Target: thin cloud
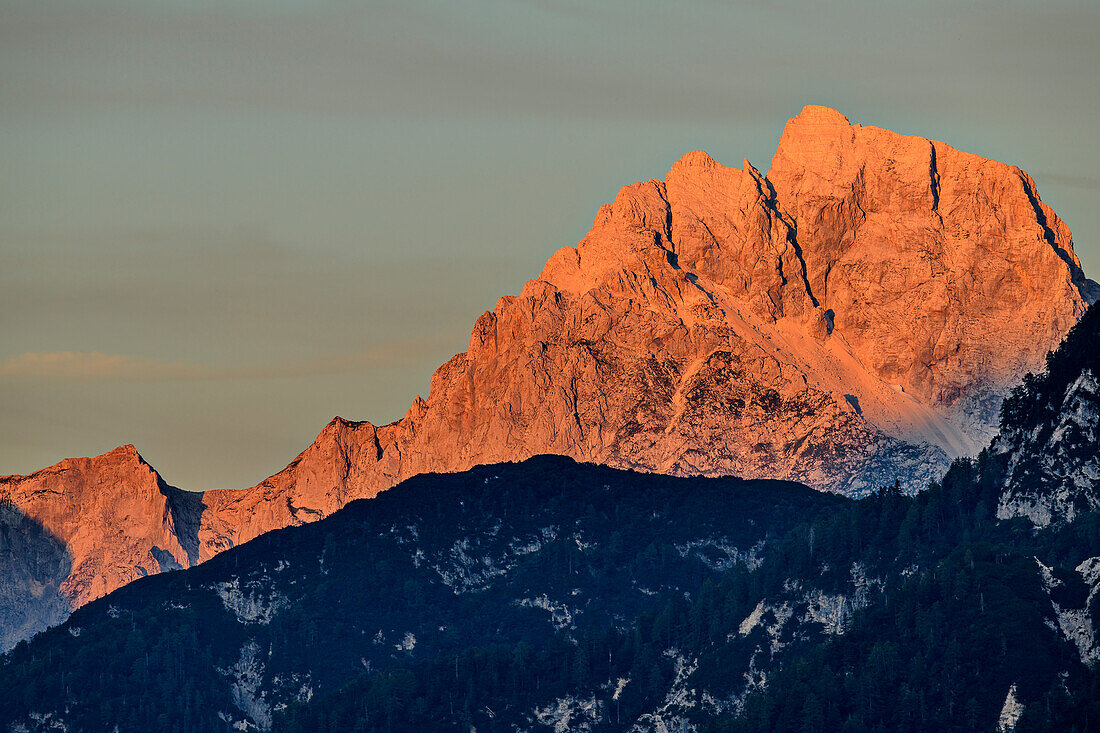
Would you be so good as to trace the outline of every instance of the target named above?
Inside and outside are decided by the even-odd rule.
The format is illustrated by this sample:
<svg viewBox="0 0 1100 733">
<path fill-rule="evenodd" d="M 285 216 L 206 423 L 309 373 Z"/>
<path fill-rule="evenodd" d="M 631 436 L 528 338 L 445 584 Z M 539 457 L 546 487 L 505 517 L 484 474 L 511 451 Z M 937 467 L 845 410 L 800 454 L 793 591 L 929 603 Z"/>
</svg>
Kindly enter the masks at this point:
<svg viewBox="0 0 1100 733">
<path fill-rule="evenodd" d="M 435 353 L 439 346 L 434 340 L 425 338 L 389 342 L 351 354 L 333 355 L 311 359 L 228 367 L 154 359 L 134 355 L 68 351 L 52 352 L 29 352 L 0 361 L 0 378 L 11 378 L 90 382 L 105 381 L 138 381 L 142 382 L 306 378 L 330 374 L 354 372 L 372 367 L 401 365 Z"/>
<path fill-rule="evenodd" d="M 1047 184 L 1072 188 L 1094 191 L 1100 190 L 1100 179 L 1083 176 L 1078 176 L 1048 173 L 1036 173 L 1035 178 L 1041 184 Z"/>
<path fill-rule="evenodd" d="M 183 379 L 198 377 L 202 369 L 194 365 L 167 362 L 128 355 L 110 354 L 99 352 L 29 352 L 0 361 L 0 377 L 23 377 L 86 381 L 125 379 Z"/>
</svg>

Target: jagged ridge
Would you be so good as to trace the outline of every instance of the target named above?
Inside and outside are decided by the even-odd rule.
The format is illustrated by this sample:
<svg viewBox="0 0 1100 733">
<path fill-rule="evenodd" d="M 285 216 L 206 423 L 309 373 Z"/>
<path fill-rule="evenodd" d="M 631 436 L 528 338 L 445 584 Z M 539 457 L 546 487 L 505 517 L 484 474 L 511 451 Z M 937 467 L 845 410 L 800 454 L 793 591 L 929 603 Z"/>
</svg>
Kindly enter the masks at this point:
<svg viewBox="0 0 1100 733">
<path fill-rule="evenodd" d="M 404 419 L 383 427 L 336 418 L 287 468 L 249 490 L 211 490 L 195 498 L 175 492 L 128 454 L 84 460 L 80 481 L 64 479 L 56 469 L 0 480 L 0 496 L 47 529 L 73 556 L 73 574 L 62 584 L 64 596 L 77 606 L 143 573 L 193 564 L 270 530 L 327 516 L 353 498 L 369 497 L 412 475 L 553 453 L 620 467 L 671 473 L 790 479 L 855 496 L 896 480 L 913 492 L 940 474 L 951 456 L 973 453 L 991 437 L 1000 397 L 1020 374 L 1035 368 L 1097 295 L 1096 285 L 1083 277 L 1066 225 L 1037 197 L 1033 180 L 1017 168 L 957 151 L 942 143 L 855 124 L 833 110 L 809 106 L 787 124 L 767 177 L 746 161 L 742 170 L 723 166 L 701 151 L 687 154 L 663 180 L 632 184 L 600 210 L 586 239 L 553 255 L 539 277 L 477 319 L 467 349 L 436 370 L 427 399 L 416 397 Z"/>
</svg>

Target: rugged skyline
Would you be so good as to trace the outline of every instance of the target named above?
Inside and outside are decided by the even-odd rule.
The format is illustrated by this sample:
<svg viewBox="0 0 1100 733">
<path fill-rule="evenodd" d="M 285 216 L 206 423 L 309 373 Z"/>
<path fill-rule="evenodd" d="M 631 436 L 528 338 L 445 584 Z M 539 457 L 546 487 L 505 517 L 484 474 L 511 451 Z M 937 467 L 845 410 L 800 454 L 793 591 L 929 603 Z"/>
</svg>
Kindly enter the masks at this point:
<svg viewBox="0 0 1100 733">
<path fill-rule="evenodd" d="M 372 497 L 409 477 L 546 454 L 655 473 L 795 480 L 816 489 L 859 498 L 889 484 L 918 494 L 944 473 L 951 459 L 978 453 L 995 434 L 1001 399 L 1025 372 L 1041 372 L 1046 358 L 1100 293 L 1080 268 L 1066 224 L 1036 196 L 1033 180 L 1021 169 L 958 151 L 949 145 L 849 121 L 837 110 L 809 105 L 788 121 L 766 176 L 746 159 L 740 168 L 722 165 L 703 151 L 688 152 L 663 177 L 627 185 L 598 211 L 590 231 L 578 245 L 560 247 L 518 296 L 503 296 L 474 323 L 466 350 L 438 366 L 426 395 L 413 397 L 404 418 L 388 425 L 333 419 L 287 467 L 249 489 L 188 492 L 174 488 L 128 444 L 99 457 L 69 459 L 25 476 L 1 476 L 0 532 L 0 597 L 11 600 L 0 618 L 0 646 L 62 619 L 67 611 L 145 575 L 191 566 L 275 529 L 318 521 L 355 499 Z"/>
<path fill-rule="evenodd" d="M 515 293 L 558 246 L 580 240 L 593 217 L 592 203 L 611 199 L 621 182 L 658 177 L 686 150 L 703 148 L 726 163 L 769 160 L 777 138 L 776 124 L 812 101 L 837 107 L 862 122 L 948 141 L 959 149 L 1016 164 L 1032 173 L 1043 198 L 1071 227 L 1086 273 L 1100 271 L 1096 122 L 1100 109 L 1095 42 L 1100 16 L 1093 2 L 1025 3 L 831 4 L 828 13 L 802 3 L 602 4 L 598 10 L 567 2 L 402 3 L 354 7 L 336 3 L 68 4 L 0 3 L 0 148 L 5 174 L 0 180 L 0 473 L 26 473 L 71 455 L 92 455 L 132 442 L 173 484 L 189 488 L 252 485 L 284 464 L 334 414 L 382 422 L 399 417 L 437 364 L 466 348 L 469 323 L 502 293 Z"/>
</svg>

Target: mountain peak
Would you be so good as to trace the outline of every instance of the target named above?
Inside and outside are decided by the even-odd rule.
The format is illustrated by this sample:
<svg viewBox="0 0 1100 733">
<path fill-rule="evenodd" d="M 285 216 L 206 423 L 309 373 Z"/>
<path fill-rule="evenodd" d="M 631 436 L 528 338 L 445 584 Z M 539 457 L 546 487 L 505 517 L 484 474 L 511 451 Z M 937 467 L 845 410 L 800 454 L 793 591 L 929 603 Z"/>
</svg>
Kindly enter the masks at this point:
<svg viewBox="0 0 1100 733">
<path fill-rule="evenodd" d="M 711 169 L 718 165 L 714 158 L 706 152 L 702 150 L 696 150 L 684 154 L 673 166 L 673 170 L 679 167 L 688 168 L 696 168 Z"/>
<path fill-rule="evenodd" d="M 792 123 L 814 125 L 837 125 L 850 126 L 849 119 L 844 115 L 838 111 L 829 107 L 811 104 L 804 106 L 800 113 L 789 121 Z"/>
<path fill-rule="evenodd" d="M 1097 293 L 1073 257 L 1070 232 L 1018 169 L 915 136 L 851 124 L 837 111 L 810 105 L 789 121 L 766 176 L 745 160 L 743 169 L 723 165 L 701 150 L 686 154 L 661 179 L 632 183 L 599 210 L 588 234 L 574 247 L 563 247 L 549 258 L 540 276 L 477 318 L 467 348 L 433 373 L 427 398 L 414 400 L 404 418 L 385 426 L 335 419 L 288 466 L 251 489 L 207 491 L 196 503 L 163 491 L 150 474 L 85 463 L 60 476 L 20 477 L 19 507 L 51 526 L 85 566 L 67 597 L 80 604 L 150 569 L 166 548 L 183 563 L 204 559 L 274 528 L 314 521 L 359 498 L 371 497 L 413 475 L 556 454 L 617 467 L 664 473 L 785 479 L 856 497 L 897 480 L 912 493 L 942 475 L 953 456 L 974 454 L 992 438 L 1001 397 L 1024 372 L 1037 370 Z"/>
<path fill-rule="evenodd" d="M 121 445 L 98 457 L 98 458 L 122 461 L 136 461 L 148 465 L 133 444 Z"/>
</svg>

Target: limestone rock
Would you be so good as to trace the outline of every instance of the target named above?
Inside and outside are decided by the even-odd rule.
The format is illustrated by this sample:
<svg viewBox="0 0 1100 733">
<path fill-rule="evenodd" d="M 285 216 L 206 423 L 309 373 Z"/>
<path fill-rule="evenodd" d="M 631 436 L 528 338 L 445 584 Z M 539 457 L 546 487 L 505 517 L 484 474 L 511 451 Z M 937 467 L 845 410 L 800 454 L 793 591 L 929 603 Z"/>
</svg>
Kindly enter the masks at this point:
<svg viewBox="0 0 1100 733">
<path fill-rule="evenodd" d="M 142 574 L 197 562 L 267 531 L 324 517 L 354 498 L 370 497 L 411 475 L 555 453 L 614 466 L 660 472 L 789 479 L 856 496 L 893 481 L 914 492 L 942 473 L 950 457 L 974 452 L 987 443 L 995 427 L 999 396 L 1024 372 L 1035 369 L 1100 292 L 1082 273 L 1066 225 L 1040 200 L 1031 177 L 1014 167 L 957 151 L 942 143 L 853 124 L 833 110 L 810 106 L 788 122 L 767 177 L 745 160 L 741 169 L 723 166 L 699 150 L 682 157 L 662 180 L 624 186 L 612 204 L 601 207 L 585 239 L 552 255 L 539 277 L 477 319 L 467 348 L 436 370 L 427 399 L 416 398 L 404 419 L 384 426 L 335 419 L 289 466 L 252 489 L 189 495 L 166 486 L 129 446 L 95 459 L 69 460 L 30 476 L 0 478 L 0 495 L 69 549 L 73 568 L 59 591 L 76 606 Z"/>
<path fill-rule="evenodd" d="M 794 229 L 805 260 L 809 286 L 818 303 L 835 313 L 835 325 L 862 363 L 875 375 L 940 408 L 949 408 L 978 389 L 1002 390 L 1027 370 L 1039 368 L 1041 354 L 1054 346 L 1083 313 L 1083 306 L 1097 298 L 1096 284 L 1085 280 L 1067 226 L 1039 199 L 1033 179 L 1016 167 L 958 151 L 945 144 L 872 127 L 852 126 L 839 112 L 810 106 L 787 124 L 768 176 Z M 992 437 L 988 432 L 980 437 L 979 446 Z"/>
<path fill-rule="evenodd" d="M 0 546 L 3 555 L 3 580 L 22 584 L 22 599 L 12 594 L 6 582 L 0 589 L 0 597 L 6 600 L 0 611 L 0 638 L 7 636 L 9 644 L 20 640 L 12 635 L 21 628 L 30 634 L 66 617 L 70 606 L 77 607 L 141 576 L 189 566 L 199 560 L 195 538 L 201 495 L 170 488 L 142 458 L 131 444 L 94 458 L 69 459 L 24 477 L 0 477 Z M 35 623 L 35 615 L 23 607 L 34 598 L 38 616 L 47 613 L 43 623 Z M 20 569 L 22 577 L 11 577 Z"/>
</svg>

